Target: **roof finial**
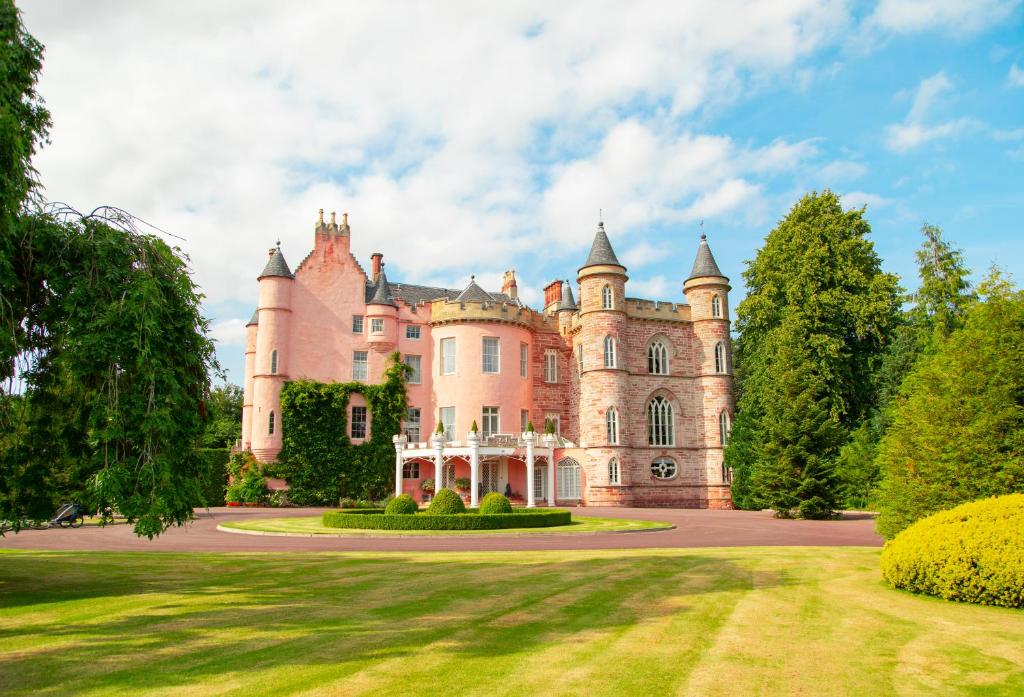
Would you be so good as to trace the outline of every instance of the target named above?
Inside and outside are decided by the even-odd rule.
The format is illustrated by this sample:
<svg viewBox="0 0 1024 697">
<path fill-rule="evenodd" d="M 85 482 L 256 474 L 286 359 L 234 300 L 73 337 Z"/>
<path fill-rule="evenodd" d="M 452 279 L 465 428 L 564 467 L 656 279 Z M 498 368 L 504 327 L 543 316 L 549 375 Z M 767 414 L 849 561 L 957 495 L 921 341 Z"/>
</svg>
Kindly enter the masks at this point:
<svg viewBox="0 0 1024 697">
<path fill-rule="evenodd" d="M 276 242 L 276 246 L 278 250 L 280 250 L 281 244 L 281 242 L 279 238 L 278 238 Z"/>
<path fill-rule="evenodd" d="M 704 219 L 700 219 L 701 236 L 701 240 L 706 240 L 706 234 L 704 228 Z"/>
<path fill-rule="evenodd" d="M 471 282 L 475 282 L 475 275 L 472 275 L 471 273 Z"/>
</svg>

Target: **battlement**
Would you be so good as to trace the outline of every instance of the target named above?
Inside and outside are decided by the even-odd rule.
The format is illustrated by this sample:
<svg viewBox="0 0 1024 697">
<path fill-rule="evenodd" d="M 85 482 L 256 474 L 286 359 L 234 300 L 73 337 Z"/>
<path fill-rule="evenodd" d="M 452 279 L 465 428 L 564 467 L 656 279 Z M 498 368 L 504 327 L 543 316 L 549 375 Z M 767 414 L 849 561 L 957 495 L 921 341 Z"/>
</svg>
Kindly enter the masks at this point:
<svg viewBox="0 0 1024 697">
<path fill-rule="evenodd" d="M 628 317 L 640 319 L 649 319 L 671 321 L 691 321 L 691 307 L 687 304 L 626 297 L 625 302 L 625 308 Z"/>
<path fill-rule="evenodd" d="M 468 301 L 461 301 L 449 299 L 438 299 L 429 303 L 431 310 L 431 324 L 436 326 L 445 324 L 475 321 L 505 322 L 529 328 L 535 331 L 548 332 L 557 332 L 557 324 L 543 315 L 525 306 L 508 302 Z"/>
</svg>

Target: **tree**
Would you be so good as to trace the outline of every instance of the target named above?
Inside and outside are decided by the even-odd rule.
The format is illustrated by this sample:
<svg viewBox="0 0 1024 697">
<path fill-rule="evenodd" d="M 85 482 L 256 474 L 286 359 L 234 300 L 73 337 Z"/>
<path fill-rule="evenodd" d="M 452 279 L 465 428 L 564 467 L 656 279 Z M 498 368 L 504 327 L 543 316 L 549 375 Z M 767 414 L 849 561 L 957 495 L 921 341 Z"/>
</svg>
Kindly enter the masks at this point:
<svg viewBox="0 0 1024 697">
<path fill-rule="evenodd" d="M 957 329 L 932 353 L 922 358 L 903 382 L 893 408 L 892 421 L 879 446 L 878 461 L 884 472 L 880 493 L 879 531 L 888 539 L 918 519 L 936 511 L 982 497 L 1024 491 L 1024 353 L 1024 293 L 1013 289 L 997 271 L 978 288 L 983 300 L 969 307 L 963 328 Z"/>
<path fill-rule="evenodd" d="M 871 412 L 877 401 L 876 369 L 897 324 L 900 292 L 896 277 L 881 271 L 880 262 L 867 235 L 871 232 L 862 209 L 844 211 L 836 194 L 827 191 L 805 195 L 771 233 L 743 274 L 749 293 L 737 309 L 736 370 L 739 414 L 726 455 L 735 470 L 742 456 L 741 478 L 751 486 L 744 500 L 783 507 L 778 513 L 820 517 L 831 515 L 838 482 L 831 465 L 845 436 Z M 790 414 L 791 424 L 779 422 L 779 413 Z M 794 402 L 802 405 L 803 411 L 793 410 Z"/>
<path fill-rule="evenodd" d="M 211 389 L 206 404 L 207 418 L 205 430 L 200 442 L 201 446 L 207 448 L 222 448 L 231 447 L 241 435 L 241 424 L 243 400 L 242 388 L 233 384 L 225 383 Z"/>
</svg>

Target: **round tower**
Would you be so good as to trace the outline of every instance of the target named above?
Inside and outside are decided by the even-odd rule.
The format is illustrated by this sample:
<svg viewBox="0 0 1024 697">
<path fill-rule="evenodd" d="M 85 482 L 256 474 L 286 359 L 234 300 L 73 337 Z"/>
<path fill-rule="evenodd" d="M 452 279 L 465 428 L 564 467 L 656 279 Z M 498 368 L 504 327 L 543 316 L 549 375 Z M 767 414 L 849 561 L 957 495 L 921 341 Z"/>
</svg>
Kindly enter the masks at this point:
<svg viewBox="0 0 1024 697">
<path fill-rule="evenodd" d="M 576 366 L 580 373 L 580 441 L 587 449 L 589 462 L 583 463 L 587 470 L 588 480 L 597 484 L 606 482 L 608 459 L 618 456 L 625 444 L 642 432 L 641 422 L 632 423 L 627 406 L 628 376 L 625 351 L 627 319 L 625 308 L 625 285 L 628 279 L 625 267 L 618 261 L 605 232 L 603 222 L 599 222 L 592 247 L 585 264 L 577 271 L 580 288 L 579 311 L 580 330 L 575 336 L 573 349 Z M 617 417 L 617 442 L 609 442 L 608 408 L 615 408 Z M 623 472 L 622 483 L 628 484 L 628 476 Z"/>
<path fill-rule="evenodd" d="M 379 253 L 374 260 L 374 279 L 375 283 L 372 295 L 366 304 L 366 319 L 368 326 L 367 341 L 374 351 L 381 355 L 391 351 L 398 345 L 398 307 L 392 295 Z M 377 376 L 369 375 L 370 381 L 375 382 Z"/>
<path fill-rule="evenodd" d="M 712 254 L 705 235 L 702 234 L 695 261 L 690 276 L 684 281 L 683 290 L 688 302 L 693 331 L 697 386 L 702 395 L 703 415 L 702 421 L 704 458 L 706 480 L 709 486 L 709 507 L 730 507 L 728 473 L 723 470 L 722 452 L 730 431 L 734 410 L 728 291 L 730 290 L 729 279 L 722 274 Z"/>
<path fill-rule="evenodd" d="M 282 435 L 280 405 L 280 392 L 284 382 L 288 377 L 291 313 L 291 297 L 294 278 L 281 252 L 279 241 L 277 246 L 270 249 L 268 263 L 259 277 L 258 325 L 254 361 L 251 427 L 251 446 L 253 454 L 261 461 L 273 461 L 282 446 Z"/>
<path fill-rule="evenodd" d="M 258 318 L 259 312 L 257 308 L 246 326 L 245 371 L 244 375 L 242 421 L 241 444 L 242 449 L 247 450 L 251 449 L 254 378 L 256 361 L 256 349 L 258 329 Z"/>
</svg>

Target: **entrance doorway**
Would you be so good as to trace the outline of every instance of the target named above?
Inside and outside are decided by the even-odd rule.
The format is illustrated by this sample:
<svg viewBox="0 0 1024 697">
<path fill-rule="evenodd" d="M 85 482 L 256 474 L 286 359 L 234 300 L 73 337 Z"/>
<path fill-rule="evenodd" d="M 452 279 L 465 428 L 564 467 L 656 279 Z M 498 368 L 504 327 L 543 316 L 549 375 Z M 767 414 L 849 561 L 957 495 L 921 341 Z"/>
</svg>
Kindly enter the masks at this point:
<svg viewBox="0 0 1024 697">
<path fill-rule="evenodd" d="M 557 498 L 566 500 L 581 499 L 581 471 L 580 464 L 574 458 L 565 458 L 557 463 Z"/>
</svg>

